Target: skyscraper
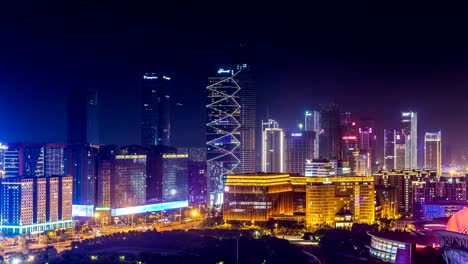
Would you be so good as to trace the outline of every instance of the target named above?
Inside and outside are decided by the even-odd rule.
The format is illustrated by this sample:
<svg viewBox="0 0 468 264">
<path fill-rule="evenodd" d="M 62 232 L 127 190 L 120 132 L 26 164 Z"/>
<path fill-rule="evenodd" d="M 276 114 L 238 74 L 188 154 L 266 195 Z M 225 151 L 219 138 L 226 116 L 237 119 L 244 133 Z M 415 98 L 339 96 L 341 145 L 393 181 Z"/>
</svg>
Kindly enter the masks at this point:
<svg viewBox="0 0 468 264">
<path fill-rule="evenodd" d="M 306 131 L 298 133 L 288 133 L 286 137 L 286 173 L 293 173 L 303 175 L 305 174 L 305 167 L 307 160 L 312 160 L 314 155 L 314 149 L 315 133 L 312 131 Z"/>
<path fill-rule="evenodd" d="M 387 170 L 391 171 L 391 170 L 395 169 L 395 133 L 393 129 L 384 129 L 384 169 Z"/>
<path fill-rule="evenodd" d="M 67 97 L 67 142 L 73 144 L 86 144 L 84 143 L 96 144 L 100 144 L 99 119 L 99 114 L 98 93 L 96 90 L 88 89 L 75 89 L 70 91 Z"/>
<path fill-rule="evenodd" d="M 321 105 L 320 114 L 320 123 L 321 131 L 319 143 L 320 153 L 320 157 L 328 159 L 334 159 L 339 158 L 340 152 L 340 116 L 337 104 L 329 104 L 325 105 Z"/>
<path fill-rule="evenodd" d="M 406 142 L 406 138 L 402 131 L 394 130 L 394 136 L 395 140 L 394 147 L 394 152 L 395 156 L 394 161 L 394 169 L 409 169 L 406 165 L 406 160 L 407 154 L 406 147 L 407 149 L 408 145 Z"/>
<path fill-rule="evenodd" d="M 313 131 L 315 132 L 314 151 L 314 159 L 320 158 L 319 157 L 319 145 L 320 125 L 320 113 L 317 111 L 305 111 L 305 131 Z"/>
<path fill-rule="evenodd" d="M 418 168 L 418 157 L 417 148 L 418 150 L 417 143 L 418 145 L 417 136 L 417 112 L 402 112 L 401 115 L 402 129 L 405 139 L 406 148 L 405 157 L 405 168 L 416 169 Z"/>
<path fill-rule="evenodd" d="M 236 62 L 236 67 L 237 75 L 236 73 L 237 82 L 240 87 L 239 95 L 240 95 L 238 103 L 241 105 L 240 118 L 239 120 L 241 125 L 239 129 L 240 133 L 240 150 L 239 155 L 241 163 L 240 162 L 239 169 L 240 173 L 254 173 L 256 169 L 256 153 L 255 148 L 256 144 L 255 140 L 256 116 L 256 103 L 254 75 L 254 69 L 252 68 L 250 52 L 251 47 L 244 43 L 241 43 L 238 48 L 235 60 Z"/>
<path fill-rule="evenodd" d="M 227 174 L 239 172 L 239 166 L 241 162 L 240 156 L 241 134 L 241 116 L 240 93 L 241 87 L 237 76 L 242 70 L 235 72 L 231 69 L 227 69 L 219 68 L 216 76 L 208 78 L 209 85 L 207 87 L 208 94 L 207 111 L 207 132 L 206 130 L 208 185 L 208 206 L 219 205 L 223 204 L 223 196 L 225 179 Z"/>
<path fill-rule="evenodd" d="M 284 137 L 284 133 L 276 121 L 271 119 L 266 122 L 262 122 L 262 172 L 271 173 L 280 173 L 285 171 L 285 165 L 284 167 L 285 158 Z"/>
<path fill-rule="evenodd" d="M 437 170 L 437 176 L 440 177 L 442 172 L 442 160 L 441 156 L 442 148 L 441 135 L 441 131 L 433 133 L 427 132 L 425 133 L 424 148 L 424 165 L 425 169 Z"/>
<path fill-rule="evenodd" d="M 142 94 L 142 107 L 141 130 L 142 145 L 170 145 L 170 82 L 171 78 L 165 75 L 150 72 L 143 75 L 142 86 L 143 87 Z"/>
<path fill-rule="evenodd" d="M 361 155 L 366 155 L 369 161 L 369 166 L 368 171 L 372 174 L 378 170 L 378 165 L 376 153 L 377 137 L 375 133 L 375 124 L 374 120 L 366 119 L 360 121 L 358 132 L 358 139 L 359 137 L 358 147 Z"/>
</svg>

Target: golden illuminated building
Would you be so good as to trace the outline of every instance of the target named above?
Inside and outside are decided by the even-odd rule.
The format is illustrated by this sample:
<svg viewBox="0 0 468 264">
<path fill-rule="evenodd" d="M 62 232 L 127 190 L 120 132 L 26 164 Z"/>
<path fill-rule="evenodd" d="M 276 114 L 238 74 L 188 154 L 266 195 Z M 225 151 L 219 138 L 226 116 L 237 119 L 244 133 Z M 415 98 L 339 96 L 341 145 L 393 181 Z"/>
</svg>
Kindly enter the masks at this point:
<svg viewBox="0 0 468 264">
<path fill-rule="evenodd" d="M 293 215 L 293 189 L 289 174 L 244 174 L 240 175 L 228 175 L 225 186 L 224 195 L 224 199 L 223 214 L 224 220 L 253 221 L 266 221 L 274 216 L 284 216 Z"/>
<path fill-rule="evenodd" d="M 315 226 L 325 225 L 335 226 L 337 220 L 342 212 L 351 212 L 351 220 L 354 223 L 361 223 L 372 224 L 374 220 L 375 205 L 374 190 L 374 182 L 373 177 L 343 176 L 338 176 L 334 177 L 307 177 L 306 190 L 306 221 L 308 225 Z"/>
</svg>

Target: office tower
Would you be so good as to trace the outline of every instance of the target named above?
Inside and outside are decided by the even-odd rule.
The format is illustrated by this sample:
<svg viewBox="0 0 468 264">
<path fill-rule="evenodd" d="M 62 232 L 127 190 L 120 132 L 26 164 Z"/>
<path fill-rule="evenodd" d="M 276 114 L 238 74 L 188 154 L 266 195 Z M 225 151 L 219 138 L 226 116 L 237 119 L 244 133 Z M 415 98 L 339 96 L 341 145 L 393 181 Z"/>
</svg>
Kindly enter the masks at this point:
<svg viewBox="0 0 468 264">
<path fill-rule="evenodd" d="M 241 175 L 228 175 L 226 181 L 225 196 L 223 210 L 223 219 L 227 221 L 268 221 L 272 216 L 287 215 L 293 216 L 293 190 L 289 174 L 243 174 Z"/>
<path fill-rule="evenodd" d="M 305 171 L 305 165 L 307 160 L 312 160 L 314 156 L 314 150 L 315 132 L 311 131 L 306 131 L 298 133 L 288 133 L 286 139 L 286 172 L 289 173 L 304 175 Z"/>
<path fill-rule="evenodd" d="M 242 42 L 235 51 L 236 54 L 234 59 L 237 73 L 236 74 L 237 83 L 240 87 L 238 104 L 239 103 L 241 107 L 240 112 L 240 117 L 239 121 L 241 125 L 239 129 L 240 133 L 240 149 L 239 156 L 240 160 L 239 169 L 239 173 L 253 173 L 256 169 L 256 135 L 255 133 L 257 124 L 256 121 L 256 101 L 254 71 L 252 63 L 252 47 Z"/>
<path fill-rule="evenodd" d="M 394 130 L 394 160 L 394 169 L 399 169 L 397 170 L 406 169 L 410 169 L 405 165 L 407 165 L 406 161 L 407 153 L 406 149 L 409 145 L 406 142 L 407 139 L 403 133 L 397 130 Z"/>
<path fill-rule="evenodd" d="M 310 177 L 321 177 L 340 176 L 351 175 L 351 169 L 348 163 L 336 160 L 315 159 L 313 160 L 307 160 L 305 166 L 305 176 Z"/>
<path fill-rule="evenodd" d="M 393 129 L 385 129 L 384 132 L 384 169 L 390 171 L 394 169 L 395 169 L 395 133 Z"/>
<path fill-rule="evenodd" d="M 66 145 L 62 144 L 46 144 L 45 147 L 44 163 L 45 169 L 45 175 L 48 176 L 60 176 L 65 174 L 64 170 L 65 164 L 64 166 L 65 160 L 64 152 Z"/>
<path fill-rule="evenodd" d="M 326 105 L 320 105 L 320 125 L 321 131 L 320 137 L 319 144 L 319 154 L 321 158 L 331 159 L 335 159 L 339 158 L 340 152 L 340 116 L 337 104 L 330 104 Z"/>
<path fill-rule="evenodd" d="M 71 218 L 72 210 L 71 198 L 72 192 L 72 178 L 68 176 L 34 177 L 13 177 L 2 179 L 0 186 L 0 209 L 0 229 L 3 234 L 14 235 L 44 232 L 44 230 L 53 230 L 59 228 L 71 227 L 74 224 Z"/>
<path fill-rule="evenodd" d="M 306 221 L 309 226 L 317 227 L 325 223 L 331 226 L 338 227 L 341 225 L 348 225 L 354 223 L 360 223 L 373 224 L 374 220 L 375 202 L 373 177 L 339 176 L 333 177 L 307 177 L 306 194 Z M 343 219 L 343 213 L 346 213 L 348 219 Z"/>
<path fill-rule="evenodd" d="M 239 93 L 241 89 L 237 75 L 240 71 L 235 72 L 229 69 L 219 69 L 217 76 L 208 78 L 209 85 L 207 87 L 208 93 L 207 116 L 207 129 L 206 133 L 207 139 L 207 159 L 208 181 L 208 194 L 209 206 L 221 205 L 223 200 L 223 193 L 225 178 L 228 173 L 232 173 L 239 172 L 240 168 L 238 168 L 241 162 L 240 156 L 241 134 L 241 112 L 240 97 Z"/>
<path fill-rule="evenodd" d="M 40 177 L 45 175 L 44 163 L 45 155 L 45 149 L 44 145 L 36 144 L 20 144 L 20 154 L 22 158 L 22 176 Z"/>
<path fill-rule="evenodd" d="M 111 207 L 115 208 L 132 207 L 130 206 L 142 205 L 146 203 L 147 159 L 146 151 L 142 148 L 138 146 L 121 147 L 119 155 L 115 155 L 115 174 L 114 178 L 111 178 Z"/>
<path fill-rule="evenodd" d="M 268 173 L 279 173 L 284 172 L 285 168 L 284 164 L 285 158 L 284 137 L 284 133 L 276 121 L 271 119 L 266 122 L 262 122 L 262 171 Z"/>
<path fill-rule="evenodd" d="M 418 140 L 417 129 L 417 112 L 401 112 L 402 131 L 405 138 L 406 149 L 405 147 L 406 152 L 405 157 L 405 168 L 415 169 L 418 168 L 418 156 L 417 147 L 418 143 L 417 138 Z"/>
<path fill-rule="evenodd" d="M 353 134 L 349 134 L 342 137 L 341 144 L 341 157 L 343 162 L 347 162 L 351 168 L 352 172 L 355 173 L 356 167 L 356 158 L 359 154 L 360 153 L 358 147 L 358 140 L 357 136 Z"/>
<path fill-rule="evenodd" d="M 171 78 L 165 75 L 152 72 L 143 74 L 142 87 L 142 106 L 141 131 L 142 145 L 152 146 L 153 145 L 170 145 L 170 88 Z"/>
<path fill-rule="evenodd" d="M 437 133 L 432 133 L 426 132 L 425 136 L 424 145 L 424 168 L 427 169 L 436 170 L 439 177 L 441 176 L 442 170 L 442 161 L 441 154 L 442 150 L 441 137 L 441 131 L 435 132 Z"/>
<path fill-rule="evenodd" d="M 115 175 L 115 155 L 118 151 L 118 147 L 114 145 L 101 145 L 99 148 L 99 152 L 97 156 L 97 182 L 95 190 L 97 190 L 96 197 L 97 201 L 96 203 L 97 207 L 110 208 L 111 206 L 111 189 L 112 175 Z M 91 156 L 93 156 L 94 152 L 90 152 Z"/>
<path fill-rule="evenodd" d="M 96 90 L 88 89 L 74 89 L 69 92 L 67 96 L 67 143 L 74 144 L 83 144 L 87 143 L 92 144 L 100 144 L 99 119 L 99 114 L 98 93 Z"/>
<path fill-rule="evenodd" d="M 378 170 L 378 163 L 376 153 L 377 137 L 375 133 L 375 124 L 374 120 L 369 119 L 365 119 L 360 121 L 358 132 L 358 147 L 361 154 L 365 154 L 369 161 L 369 166 L 368 171 L 372 174 Z"/>
<path fill-rule="evenodd" d="M 97 158 L 99 153 L 99 146 L 84 144 L 73 144 L 67 146 L 64 151 L 65 161 L 65 174 L 73 177 L 73 204 L 80 205 L 96 205 L 98 170 Z"/>
<path fill-rule="evenodd" d="M 189 171 L 188 169 L 189 176 L 188 193 L 189 205 L 198 206 L 196 205 L 205 204 L 207 199 L 207 173 L 206 175 L 207 168 L 206 162 L 201 162 L 197 161 L 189 160 Z M 190 159 L 190 154 L 189 157 Z"/>
<path fill-rule="evenodd" d="M 199 147 L 196 148 L 189 148 L 188 151 L 188 157 L 190 161 L 195 162 L 206 162 L 207 152 L 206 146 L 201 148 Z"/>
<path fill-rule="evenodd" d="M 371 173 L 370 158 L 367 153 L 362 153 L 362 152 L 356 156 L 355 159 L 355 167 L 354 174 L 357 176 L 369 176 L 373 175 Z"/>
<path fill-rule="evenodd" d="M 163 164 L 162 187 L 162 197 L 164 201 L 188 200 L 188 154 L 163 154 L 162 158 Z"/>
<path fill-rule="evenodd" d="M 305 131 L 311 131 L 315 132 L 314 149 L 314 159 L 318 159 L 319 157 L 319 145 L 320 125 L 320 113 L 317 111 L 305 111 Z"/>
</svg>

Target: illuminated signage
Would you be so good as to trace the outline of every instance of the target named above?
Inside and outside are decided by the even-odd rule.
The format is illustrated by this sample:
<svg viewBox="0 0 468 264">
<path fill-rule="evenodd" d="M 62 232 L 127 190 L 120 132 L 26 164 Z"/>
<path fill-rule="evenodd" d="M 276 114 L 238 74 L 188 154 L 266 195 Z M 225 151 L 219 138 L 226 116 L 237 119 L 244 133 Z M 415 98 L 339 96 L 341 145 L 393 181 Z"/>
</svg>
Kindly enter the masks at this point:
<svg viewBox="0 0 468 264">
<path fill-rule="evenodd" d="M 117 155 L 116 154 L 115 159 L 146 159 L 146 155 Z"/>
<path fill-rule="evenodd" d="M 7 149 L 9 148 L 7 146 L 2 144 L 1 142 L 0 145 L 0 149 L 6 150 Z"/>
<path fill-rule="evenodd" d="M 163 154 L 163 158 L 188 158 L 188 154 Z"/>
<path fill-rule="evenodd" d="M 296 137 L 301 137 L 302 135 L 302 133 L 291 133 L 291 136 Z"/>
<path fill-rule="evenodd" d="M 148 80 L 157 79 L 159 78 L 156 76 L 147 76 L 145 74 L 143 78 Z"/>
<path fill-rule="evenodd" d="M 307 111 L 305 113 L 306 116 L 310 116 L 313 114 L 311 112 Z"/>
<path fill-rule="evenodd" d="M 188 200 L 183 200 L 181 201 L 168 202 L 164 203 L 152 204 L 137 206 L 123 208 L 119 208 L 111 209 L 111 215 L 115 217 L 120 216 L 143 213 L 147 212 L 160 211 L 172 209 L 176 209 L 184 207 L 188 207 Z"/>
<path fill-rule="evenodd" d="M 94 205 L 79 205 L 73 204 L 72 207 L 72 216 L 83 217 L 93 217 L 94 215 Z"/>
<path fill-rule="evenodd" d="M 171 78 L 166 76 L 163 76 L 163 79 L 168 80 L 172 79 Z"/>
<path fill-rule="evenodd" d="M 219 69 L 218 70 L 218 74 L 228 73 L 232 73 L 232 70 L 225 70 L 221 68 Z"/>
<path fill-rule="evenodd" d="M 402 116 L 406 117 L 411 115 L 411 113 L 407 112 L 409 113 L 402 113 Z"/>
</svg>

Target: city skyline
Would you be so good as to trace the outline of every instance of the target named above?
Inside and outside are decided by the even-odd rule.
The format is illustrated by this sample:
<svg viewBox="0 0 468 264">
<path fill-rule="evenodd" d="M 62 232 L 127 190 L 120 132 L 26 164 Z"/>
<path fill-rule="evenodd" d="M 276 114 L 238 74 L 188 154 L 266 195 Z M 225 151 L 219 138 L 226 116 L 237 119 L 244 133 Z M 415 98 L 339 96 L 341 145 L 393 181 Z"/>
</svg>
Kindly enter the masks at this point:
<svg viewBox="0 0 468 264">
<path fill-rule="evenodd" d="M 183 16 L 181 23 L 198 19 L 192 28 L 182 29 L 177 25 L 152 29 L 147 32 L 137 29 L 150 19 L 149 12 L 131 6 L 127 12 L 121 7 L 115 7 L 116 13 L 110 13 L 102 6 L 96 6 L 98 13 L 87 13 L 83 7 L 71 12 L 68 19 L 54 13 L 44 18 L 27 10 L 14 24 L 16 29 L 26 32 L 24 36 L 11 35 L 12 42 L 1 43 L 6 48 L 13 48 L 13 52 L 5 56 L 0 66 L 4 73 L 0 77 L 0 89 L 4 92 L 0 102 L 6 109 L 17 110 L 0 118 L 1 124 L 8 124 L 0 135 L 0 140 L 6 142 L 66 142 L 65 96 L 68 90 L 79 89 L 99 90 L 99 97 L 102 143 L 124 145 L 141 142 L 140 129 L 140 77 L 155 67 L 169 73 L 173 82 L 173 105 L 171 130 L 174 146 L 204 146 L 204 104 L 206 77 L 217 68 L 243 59 L 236 58 L 235 47 L 244 41 L 252 46 L 251 59 L 256 71 L 257 131 L 260 126 L 259 120 L 266 119 L 267 113 L 284 127 L 285 131 L 294 129 L 297 122 L 302 122 L 304 110 L 319 110 L 319 104 L 336 102 L 342 111 L 351 112 L 355 117 L 376 119 L 376 132 L 379 149 L 383 144 L 383 129 L 399 125 L 398 112 L 409 109 L 419 113 L 421 138 L 424 131 L 443 130 L 447 145 L 459 156 L 465 155 L 468 143 L 463 136 L 468 129 L 461 111 L 466 69 L 463 65 L 466 38 L 456 33 L 464 6 L 428 6 L 426 12 L 417 12 L 417 7 L 409 6 L 407 12 L 394 9 L 380 10 L 381 19 L 366 10 L 350 7 L 354 13 L 340 9 L 335 12 L 328 6 L 318 6 L 324 13 L 297 17 L 285 9 L 282 18 L 290 18 L 284 27 L 273 27 L 278 24 L 272 15 L 262 14 L 263 20 L 274 23 L 259 34 L 255 31 L 264 25 L 256 20 L 257 5 L 243 11 L 244 19 L 233 31 L 233 37 L 219 37 L 215 43 L 194 36 L 209 34 L 198 30 L 196 26 L 208 26 L 214 29 L 223 29 L 222 24 L 214 24 L 202 17 L 211 9 L 203 10 L 202 6 L 188 4 L 177 9 L 167 5 L 168 14 L 161 14 L 156 21 L 171 22 L 170 12 Z M 315 21 L 322 25 L 309 28 L 315 37 L 313 41 L 298 33 Z M 46 35 L 38 35 L 37 30 L 27 22 L 34 18 L 45 27 Z M 100 16 L 100 14 L 127 28 L 107 31 L 109 25 Z M 84 33 L 74 24 L 88 14 L 90 19 L 80 26 L 89 30 Z M 447 12 L 436 16 L 441 20 L 434 21 L 431 16 L 439 7 Z M 65 33 L 60 25 L 53 24 L 57 19 L 70 26 L 69 31 Z M 412 45 L 404 46 L 391 37 L 404 37 Z M 223 16 L 233 18 L 241 6 L 227 11 Z M 442 109 L 431 106 L 440 102 L 452 102 Z M 108 32 L 108 39 L 94 37 L 100 32 Z M 153 37 L 142 32 L 164 33 Z M 54 34 L 64 34 L 70 38 L 61 39 Z M 386 22 L 401 18 L 390 27 Z M 171 32 L 171 28 L 181 32 L 180 37 Z M 46 43 L 63 43 L 60 47 L 55 44 L 48 47 Z M 75 35 L 76 31 L 80 39 L 74 45 Z M 54 127 L 42 126 L 43 123 L 53 123 Z M 186 133 L 185 127 L 191 127 L 191 133 Z M 50 59 L 46 61 L 43 54 L 49 54 Z M 37 133 L 27 134 L 33 127 Z M 348 39 L 348 32 L 357 33 Z M 282 102 L 283 97 L 294 103 Z M 337 21 L 329 25 L 324 25 L 331 20 Z M 117 51 L 122 55 L 112 58 Z M 430 26 L 439 24 L 438 30 Z M 376 23 L 366 24 L 367 19 Z M 345 39 L 344 45 L 336 45 Z M 187 43 L 180 40 L 196 40 Z M 116 14 L 122 15 L 119 21 Z"/>
</svg>

